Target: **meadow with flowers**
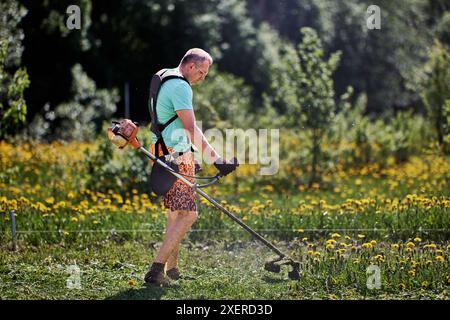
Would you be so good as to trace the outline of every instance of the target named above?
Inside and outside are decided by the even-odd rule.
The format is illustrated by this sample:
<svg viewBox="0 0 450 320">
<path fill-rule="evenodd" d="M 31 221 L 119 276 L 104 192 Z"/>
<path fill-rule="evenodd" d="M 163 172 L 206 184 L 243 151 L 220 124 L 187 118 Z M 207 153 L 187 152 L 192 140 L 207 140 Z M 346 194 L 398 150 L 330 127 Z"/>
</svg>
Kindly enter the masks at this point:
<svg viewBox="0 0 450 320">
<path fill-rule="evenodd" d="M 285 299 L 344 299 L 375 298 L 414 299 L 419 298 L 448 299 L 450 280 L 449 256 L 450 250 L 450 194 L 448 184 L 450 165 L 448 158 L 433 153 L 412 157 L 406 162 L 397 164 L 393 161 L 387 166 L 372 164 L 356 167 L 337 166 L 325 176 L 325 184 L 314 184 L 310 187 L 304 184 L 290 185 L 285 181 L 255 176 L 256 165 L 242 165 L 235 176 L 227 177 L 206 191 L 238 217 L 296 258 L 301 264 L 301 280 L 288 281 L 285 274 L 269 274 L 263 270 L 264 261 L 271 257 L 271 252 L 251 239 L 249 235 L 205 200 L 199 199 L 200 216 L 184 243 L 181 253 L 181 268 L 199 278 L 195 282 L 182 281 L 177 289 L 147 291 L 141 288 L 142 277 L 163 236 L 166 219 L 161 200 L 148 192 L 146 177 L 151 166 L 132 150 L 114 152 L 111 161 L 120 172 L 120 165 L 133 166 L 144 175 L 123 177 L 96 165 L 99 149 L 109 148 L 102 143 L 13 144 L 1 140 L 0 151 L 0 298 L 128 298 Z M 68 278 L 66 266 L 74 263 L 80 267 L 82 289 L 68 290 L 65 285 Z M 369 289 L 367 283 L 372 274 L 368 270 L 368 266 L 378 266 L 380 273 L 381 287 Z M 12 252 L 10 212 L 14 209 L 17 228 L 17 250 Z M 302 176 L 302 168 L 285 166 L 282 174 Z M 206 174 L 213 173 L 212 168 L 204 168 Z"/>
</svg>

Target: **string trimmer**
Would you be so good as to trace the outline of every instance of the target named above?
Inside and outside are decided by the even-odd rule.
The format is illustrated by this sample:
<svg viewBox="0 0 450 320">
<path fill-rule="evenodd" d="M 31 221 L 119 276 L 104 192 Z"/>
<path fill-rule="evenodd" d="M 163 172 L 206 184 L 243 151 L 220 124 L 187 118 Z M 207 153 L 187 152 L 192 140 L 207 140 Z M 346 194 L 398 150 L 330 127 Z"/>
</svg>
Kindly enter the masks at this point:
<svg viewBox="0 0 450 320">
<path fill-rule="evenodd" d="M 174 170 L 170 165 L 158 158 L 143 147 L 137 139 L 137 135 L 139 128 L 137 124 L 127 119 L 113 122 L 114 126 L 108 129 L 108 134 L 110 141 L 121 149 L 129 145 L 146 155 L 148 158 L 162 167 L 184 183 L 195 190 L 197 193 L 206 199 L 214 206 L 221 211 L 247 231 L 254 237 L 278 255 L 276 259 L 266 262 L 264 268 L 268 271 L 276 273 L 280 273 L 282 265 L 287 265 L 293 268 L 288 274 L 289 278 L 294 280 L 298 280 L 300 276 L 299 268 L 301 264 L 289 257 L 262 236 L 253 230 L 238 218 L 226 209 L 215 200 L 205 193 L 202 188 L 212 185 L 222 177 L 219 173 L 213 177 L 208 177 L 212 180 L 210 182 L 202 185 L 190 182 L 184 175 Z"/>
</svg>

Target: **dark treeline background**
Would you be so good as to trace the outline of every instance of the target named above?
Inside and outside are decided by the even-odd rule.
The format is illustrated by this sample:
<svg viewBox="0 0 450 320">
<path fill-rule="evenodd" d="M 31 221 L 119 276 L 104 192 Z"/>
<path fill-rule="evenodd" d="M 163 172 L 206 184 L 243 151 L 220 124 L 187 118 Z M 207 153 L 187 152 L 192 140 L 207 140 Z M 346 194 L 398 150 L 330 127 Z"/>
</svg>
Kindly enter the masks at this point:
<svg viewBox="0 0 450 320">
<path fill-rule="evenodd" d="M 194 89 L 194 106 L 197 120 L 202 120 L 202 128 L 280 129 L 280 157 L 284 177 L 299 176 L 298 167 L 309 173 L 308 186 L 318 182 L 327 170 L 334 170 L 337 166 L 356 167 L 371 163 L 384 167 L 432 152 L 450 154 L 450 2 L 443 0 L 380 0 L 375 3 L 380 10 L 380 29 L 369 28 L 367 23 L 372 0 L 128 0 L 117 1 L 97 0 L 1 0 L 0 5 L 0 139 L 12 139 L 28 143 L 32 141 L 96 141 L 100 147 L 92 154 L 87 154 L 90 181 L 101 185 L 104 177 L 122 177 L 119 181 L 147 181 L 143 170 L 148 164 L 137 158 L 123 160 L 120 169 L 113 161 L 111 146 L 107 147 L 105 130 L 111 119 L 128 117 L 145 125 L 149 123 L 148 88 L 152 74 L 164 67 L 176 67 L 188 48 L 199 47 L 211 53 L 215 62 L 206 80 Z M 73 13 L 67 8 L 77 4 L 81 13 L 80 29 L 72 30 L 66 26 Z M 142 130 L 140 137 L 149 139 L 149 130 Z M 293 183 L 303 184 L 301 177 Z"/>
<path fill-rule="evenodd" d="M 370 30 L 366 28 L 365 12 L 370 2 L 357 0 L 283 0 L 279 1 L 263 0 L 203 0 L 191 1 L 175 0 L 109 1 L 105 0 L 51 1 L 20 0 L 28 11 L 20 25 L 24 32 L 22 64 L 26 65 L 32 86 L 25 93 L 29 120 L 48 102 L 50 109 L 69 98 L 72 80 L 71 67 L 78 62 L 100 88 L 119 88 L 118 115 L 124 112 L 123 90 L 126 82 L 130 84 L 131 117 L 143 121 L 147 121 L 147 88 L 151 75 L 160 68 L 176 66 L 186 50 L 192 47 L 201 47 L 211 52 L 219 69 L 243 78 L 253 88 L 254 108 L 258 106 L 263 92 L 268 92 L 270 81 L 268 74 L 270 64 L 277 59 L 277 51 L 283 49 L 282 38 L 294 44 L 301 40 L 299 29 L 304 26 L 312 26 L 323 40 L 327 52 L 342 50 L 342 60 L 334 75 L 335 91 L 341 95 L 350 84 L 357 93 L 366 92 L 368 97 L 367 112 L 374 113 L 405 108 L 413 108 L 418 111 L 422 110 L 420 99 L 414 90 L 414 72 L 426 59 L 426 49 L 436 37 L 448 42 L 448 29 L 442 28 L 447 1 L 430 1 L 378 1 L 382 11 L 382 30 Z M 68 16 L 65 9 L 72 4 L 79 4 L 82 15 L 82 29 L 69 31 L 64 25 Z"/>
</svg>

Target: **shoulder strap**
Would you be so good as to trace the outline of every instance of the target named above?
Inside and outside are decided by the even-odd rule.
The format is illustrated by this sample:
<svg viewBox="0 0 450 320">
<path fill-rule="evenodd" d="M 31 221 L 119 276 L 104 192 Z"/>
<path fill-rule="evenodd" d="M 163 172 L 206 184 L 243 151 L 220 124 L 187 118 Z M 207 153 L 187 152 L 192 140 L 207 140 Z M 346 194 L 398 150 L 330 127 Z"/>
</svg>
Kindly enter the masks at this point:
<svg viewBox="0 0 450 320">
<path fill-rule="evenodd" d="M 169 80 L 174 79 L 181 79 L 185 81 L 190 85 L 187 79 L 177 72 L 176 70 L 162 69 L 152 76 L 150 87 L 149 108 L 151 120 L 151 131 L 156 135 L 158 140 L 155 146 L 155 151 L 158 156 L 159 152 L 159 147 L 160 145 L 165 156 L 169 153 L 162 137 L 162 131 L 169 125 L 178 117 L 176 114 L 164 124 L 160 124 L 157 117 L 156 104 L 157 106 L 157 97 L 162 86 L 162 84 Z"/>
<path fill-rule="evenodd" d="M 156 107 L 157 101 L 157 97 L 162 86 L 162 84 L 169 80 L 174 79 L 180 79 L 185 81 L 189 84 L 188 80 L 180 74 L 174 70 L 162 69 L 155 74 L 152 78 L 150 88 L 150 95 L 149 108 L 152 124 L 152 129 L 158 130 L 158 124 Z M 170 123 L 169 122 L 164 125 L 164 128 L 174 121 L 175 120 L 169 119 Z M 158 135 L 157 131 L 154 133 Z"/>
</svg>

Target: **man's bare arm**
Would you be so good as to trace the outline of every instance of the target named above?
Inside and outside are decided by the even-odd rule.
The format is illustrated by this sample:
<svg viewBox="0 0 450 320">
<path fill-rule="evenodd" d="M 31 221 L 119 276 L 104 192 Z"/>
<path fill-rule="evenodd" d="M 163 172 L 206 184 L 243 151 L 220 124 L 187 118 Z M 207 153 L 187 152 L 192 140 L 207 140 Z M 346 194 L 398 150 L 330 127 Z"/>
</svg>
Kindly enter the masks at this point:
<svg viewBox="0 0 450 320">
<path fill-rule="evenodd" d="M 220 158 L 219 155 L 209 143 L 205 137 L 202 131 L 197 127 L 193 110 L 187 109 L 185 110 L 177 110 L 176 112 L 181 121 L 184 128 L 188 133 L 188 137 L 198 150 L 202 150 L 203 155 L 207 155 L 213 162 Z"/>
</svg>

